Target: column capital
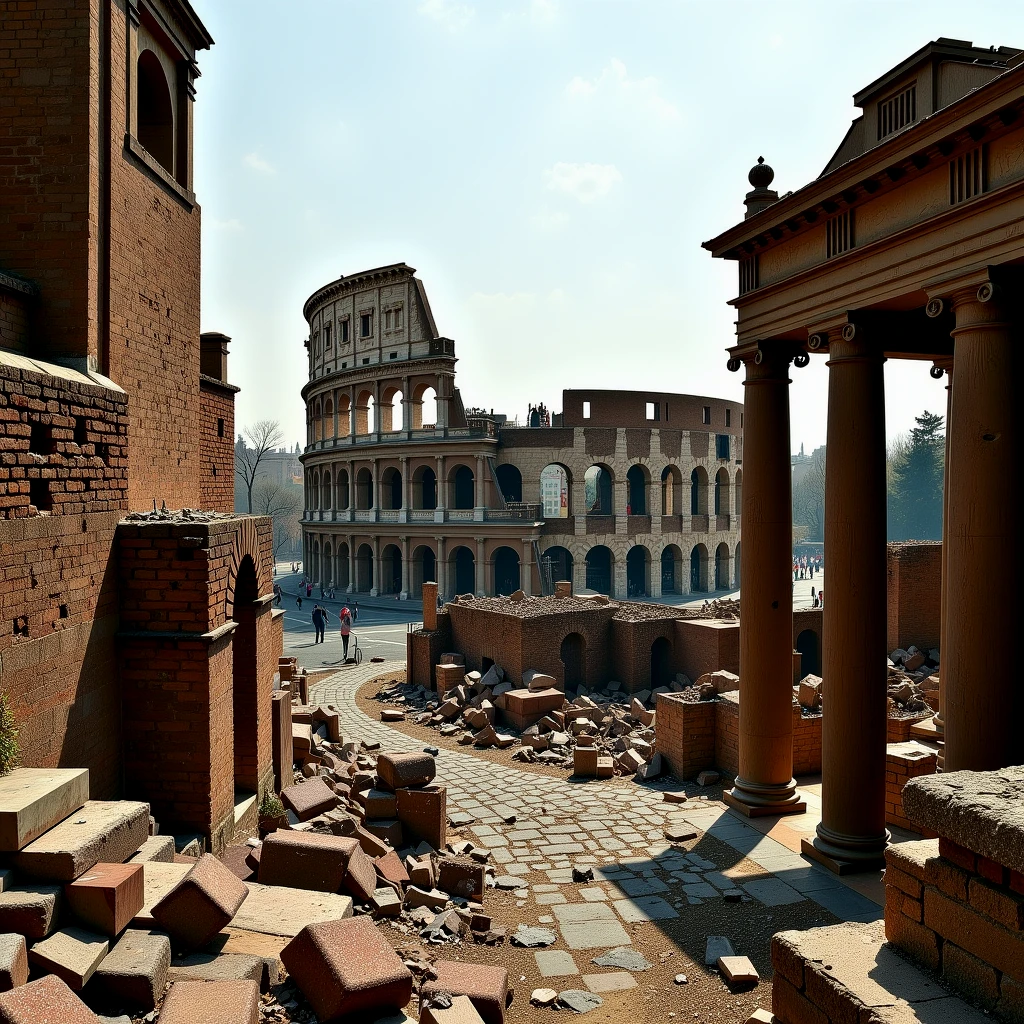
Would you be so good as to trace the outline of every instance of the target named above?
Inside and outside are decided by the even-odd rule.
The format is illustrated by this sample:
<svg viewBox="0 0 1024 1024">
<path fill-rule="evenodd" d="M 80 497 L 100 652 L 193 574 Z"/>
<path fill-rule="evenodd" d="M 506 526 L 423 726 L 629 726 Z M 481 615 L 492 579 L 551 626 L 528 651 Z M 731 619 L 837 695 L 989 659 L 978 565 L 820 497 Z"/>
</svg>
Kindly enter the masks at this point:
<svg viewBox="0 0 1024 1024">
<path fill-rule="evenodd" d="M 747 379 L 757 376 L 766 377 L 786 373 L 790 361 L 799 367 L 806 366 L 810 359 L 800 345 L 789 340 L 781 339 L 758 340 L 757 345 L 731 349 L 727 367 L 730 372 L 737 372 L 742 366 L 746 368 Z M 753 370 L 754 367 L 762 368 L 760 374 Z"/>
</svg>

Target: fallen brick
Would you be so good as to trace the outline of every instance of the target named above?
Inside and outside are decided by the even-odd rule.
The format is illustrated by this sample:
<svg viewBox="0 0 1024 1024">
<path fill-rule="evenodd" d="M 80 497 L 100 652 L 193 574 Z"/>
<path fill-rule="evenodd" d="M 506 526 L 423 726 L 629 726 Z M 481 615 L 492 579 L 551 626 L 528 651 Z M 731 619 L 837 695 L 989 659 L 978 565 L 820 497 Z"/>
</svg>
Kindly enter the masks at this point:
<svg viewBox="0 0 1024 1024">
<path fill-rule="evenodd" d="M 61 886 L 39 885 L 35 886 L 19 886 L 0 892 L 0 933 L 18 933 L 29 939 L 41 939 L 50 934 L 56 925 L 62 890 Z"/>
<path fill-rule="evenodd" d="M 239 1024 L 258 1024 L 260 1000 L 259 985 L 253 980 L 235 980 L 231 981 L 180 981 L 173 984 L 169 990 L 160 1012 L 159 1024 Z"/>
<path fill-rule="evenodd" d="M 72 912 L 86 926 L 104 935 L 113 937 L 121 933 L 142 909 L 144 904 L 144 870 L 142 864 L 101 863 L 94 866 L 65 888 L 65 896 Z"/>
<path fill-rule="evenodd" d="M 484 965 L 441 960 L 434 964 L 437 978 L 426 981 L 421 988 L 421 1001 L 428 1002 L 436 993 L 445 992 L 453 996 L 467 996 L 485 1024 L 503 1024 L 508 988 L 508 974 L 506 968 Z"/>
<path fill-rule="evenodd" d="M 431 782 L 436 775 L 436 765 L 434 757 L 425 753 L 385 754 L 379 754 L 377 761 L 377 772 L 384 785 L 393 792 L 397 792 L 400 788 L 422 786 Z"/>
<path fill-rule="evenodd" d="M 260 984 L 265 970 L 263 958 L 248 954 L 234 953 L 198 953 L 173 960 L 168 973 L 168 980 L 174 983 L 185 981 L 227 981 L 250 980 Z"/>
<path fill-rule="evenodd" d="M 289 831 L 278 831 L 269 835 L 263 843 L 259 871 L 259 884 L 334 893 L 340 893 L 343 889 L 359 900 L 366 901 L 377 886 L 375 868 L 354 838 Z"/>
<path fill-rule="evenodd" d="M 307 821 L 328 810 L 335 808 L 340 802 L 338 797 L 322 778 L 312 778 L 305 782 L 293 785 L 284 789 L 281 794 L 282 803 L 297 816 L 300 821 Z"/>
<path fill-rule="evenodd" d="M 149 930 L 128 929 L 97 968 L 89 987 L 90 993 L 95 992 L 109 1002 L 149 1012 L 163 995 L 171 958 L 171 945 L 167 935 Z"/>
<path fill-rule="evenodd" d="M 9 990 L 27 983 L 29 974 L 26 942 L 24 936 L 17 934 L 0 934 L 0 992 Z"/>
<path fill-rule="evenodd" d="M 444 858 L 439 861 L 437 887 L 448 895 L 482 900 L 484 895 L 485 868 L 483 864 L 451 858 Z"/>
<path fill-rule="evenodd" d="M 130 858 L 129 863 L 142 863 L 155 861 L 159 862 L 172 863 L 175 851 L 173 837 L 156 835 L 148 838 L 134 855 Z"/>
<path fill-rule="evenodd" d="M 246 886 L 228 869 L 210 854 L 204 854 L 184 879 L 152 908 L 152 916 L 159 927 L 169 933 L 173 942 L 186 950 L 202 947 L 230 922 L 247 896 Z"/>
<path fill-rule="evenodd" d="M 444 785 L 433 785 L 422 788 L 401 788 L 397 791 L 398 817 L 409 838 L 424 841 L 436 850 L 441 850 L 445 847 L 447 832 L 447 791 Z"/>
<path fill-rule="evenodd" d="M 52 974 L 0 994 L 0 1020 L 5 1024 L 46 1024 L 51 1021 L 55 1024 L 102 1024 L 101 1019 L 57 976 Z"/>
</svg>

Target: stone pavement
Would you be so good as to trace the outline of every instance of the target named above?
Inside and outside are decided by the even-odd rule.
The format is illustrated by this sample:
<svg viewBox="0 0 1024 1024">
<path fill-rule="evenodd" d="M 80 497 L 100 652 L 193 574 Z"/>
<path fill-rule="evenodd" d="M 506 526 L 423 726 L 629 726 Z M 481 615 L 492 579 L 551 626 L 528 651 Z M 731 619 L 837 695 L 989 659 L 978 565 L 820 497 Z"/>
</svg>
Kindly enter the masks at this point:
<svg viewBox="0 0 1024 1024">
<path fill-rule="evenodd" d="M 467 827 L 477 844 L 489 848 L 501 885 L 536 905 L 546 926 L 557 924 L 569 949 L 588 949 L 627 944 L 630 938 L 621 924 L 675 918 L 686 905 L 728 898 L 775 908 L 809 899 L 842 920 L 871 921 L 881 918 L 881 885 L 854 882 L 853 886 L 818 867 L 719 804 L 685 808 L 664 801 L 663 790 L 700 794 L 699 786 L 667 780 L 645 786 L 573 781 L 544 776 L 442 748 L 437 756 L 438 779 L 448 786 L 448 817 L 473 819 Z M 312 699 L 339 709 L 344 736 L 381 743 L 387 751 L 422 751 L 424 743 L 369 718 L 355 705 L 354 692 L 373 676 L 405 667 L 403 661 L 347 668 L 314 686 Z M 686 822 L 735 850 L 730 864 L 718 864 L 665 841 L 664 830 Z M 584 903 L 569 903 L 560 889 L 572 881 L 573 864 L 593 865 L 594 883 L 578 890 Z M 758 864 L 768 876 L 752 877 L 738 865 L 743 856 Z M 547 884 L 515 882 L 533 871 L 547 874 Z M 772 827 L 762 819 L 761 830 Z"/>
</svg>

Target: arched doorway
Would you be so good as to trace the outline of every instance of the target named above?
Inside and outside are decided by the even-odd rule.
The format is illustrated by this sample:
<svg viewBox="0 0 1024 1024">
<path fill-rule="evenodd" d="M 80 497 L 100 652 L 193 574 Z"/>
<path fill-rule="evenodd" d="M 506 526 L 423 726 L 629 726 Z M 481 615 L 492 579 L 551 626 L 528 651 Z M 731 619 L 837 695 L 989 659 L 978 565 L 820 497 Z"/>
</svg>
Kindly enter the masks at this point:
<svg viewBox="0 0 1024 1024">
<path fill-rule="evenodd" d="M 350 504 L 349 483 L 349 476 L 347 470 L 343 469 L 338 469 L 336 476 L 336 482 L 335 486 L 336 496 L 336 507 L 340 510 L 348 509 Z"/>
<path fill-rule="evenodd" d="M 421 593 L 422 583 L 436 582 L 436 560 L 434 551 L 428 545 L 419 545 L 413 553 L 413 580 L 412 585 L 413 591 L 411 596 L 418 598 Z"/>
<path fill-rule="evenodd" d="M 336 586 L 342 590 L 347 590 L 350 585 L 349 558 L 349 548 L 347 542 L 340 542 L 335 557 L 336 566 L 335 575 Z"/>
<path fill-rule="evenodd" d="M 668 465 L 663 469 L 661 477 L 662 485 L 662 515 L 678 515 L 682 512 L 681 501 L 682 478 L 679 469 L 673 465 Z"/>
<path fill-rule="evenodd" d="M 437 501 L 436 474 L 432 468 L 425 466 L 420 466 L 413 473 L 413 509 L 430 510 L 436 509 Z"/>
<path fill-rule="evenodd" d="M 401 472 L 393 467 L 387 467 L 382 474 L 380 484 L 380 505 L 381 509 L 396 510 L 402 508 L 402 479 Z"/>
<path fill-rule="evenodd" d="M 361 510 L 367 510 L 373 507 L 373 480 L 371 470 L 363 466 L 356 474 L 356 509 Z"/>
<path fill-rule="evenodd" d="M 573 557 L 569 550 L 561 546 L 551 546 L 542 553 L 542 563 L 546 563 L 550 571 L 550 578 L 552 583 L 560 581 L 573 581 Z"/>
<path fill-rule="evenodd" d="M 820 645 L 818 635 L 814 629 L 805 629 L 797 636 L 796 649 L 801 655 L 801 679 L 808 674 L 820 675 L 821 667 Z"/>
<path fill-rule="evenodd" d="M 222 742 L 234 744 L 234 787 L 237 794 L 249 794 L 257 792 L 259 785 L 259 765 L 258 734 L 259 704 L 257 669 L 258 640 L 256 615 L 259 586 L 254 561 L 250 555 L 245 555 L 239 565 L 234 583 L 232 602 L 227 613 L 237 625 L 232 635 L 232 681 L 233 723 L 232 736 L 223 737 Z"/>
<path fill-rule="evenodd" d="M 706 592 L 708 588 L 708 553 L 706 548 L 702 543 L 692 548 L 690 559 L 690 592 Z"/>
<path fill-rule="evenodd" d="M 708 511 L 708 479 L 707 474 L 703 467 L 696 467 L 691 474 L 691 515 L 706 515 Z"/>
<path fill-rule="evenodd" d="M 401 592 L 402 586 L 402 560 L 400 548 L 393 544 L 388 544 L 383 548 L 380 558 L 380 577 L 378 585 L 378 592 L 382 594 L 396 594 Z"/>
<path fill-rule="evenodd" d="M 610 595 L 612 590 L 612 580 L 613 562 L 611 550 L 602 544 L 590 549 L 586 556 L 586 585 L 587 589 Z"/>
<path fill-rule="evenodd" d="M 582 635 L 578 633 L 570 633 L 563 640 L 560 646 L 560 656 L 564 669 L 564 685 L 566 690 L 584 685 L 586 677 L 585 652 L 585 641 Z"/>
<path fill-rule="evenodd" d="M 453 577 L 454 581 L 454 589 L 456 594 L 474 594 L 476 589 L 475 582 L 475 557 L 471 549 L 465 546 L 459 546 L 452 551 L 450 558 L 454 571 Z"/>
<path fill-rule="evenodd" d="M 449 475 L 451 509 L 468 510 L 474 508 L 474 478 L 472 470 L 464 465 L 455 466 Z"/>
<path fill-rule="evenodd" d="M 584 483 L 586 514 L 591 515 L 613 515 L 612 490 L 612 473 L 605 465 L 593 465 L 585 472 Z"/>
<path fill-rule="evenodd" d="M 494 582 L 495 595 L 502 596 L 509 595 L 520 588 L 520 558 L 515 550 L 505 545 L 496 549 L 493 556 Z"/>
<path fill-rule="evenodd" d="M 646 468 L 636 463 L 627 470 L 627 492 L 628 514 L 637 515 L 645 515 L 649 514 L 648 503 L 648 490 L 649 478 Z"/>
<path fill-rule="evenodd" d="M 733 560 L 734 563 L 733 568 L 734 586 L 739 589 L 741 585 L 741 543 L 738 542 L 735 549 Z"/>
<path fill-rule="evenodd" d="M 373 548 L 369 545 L 364 543 L 357 549 L 356 558 L 356 592 L 367 593 L 374 587 Z"/>
<path fill-rule="evenodd" d="M 667 638 L 659 637 L 653 643 L 651 649 L 651 688 L 669 685 L 673 679 L 672 664 L 672 644 Z"/>
<path fill-rule="evenodd" d="M 667 545 L 664 549 L 661 556 L 661 588 L 663 594 L 674 594 L 681 593 L 683 581 L 681 573 L 682 551 L 675 545 Z"/>
<path fill-rule="evenodd" d="M 523 502 L 522 476 L 520 470 L 514 464 L 504 463 L 496 466 L 495 472 L 502 495 L 506 502 Z"/>
<path fill-rule="evenodd" d="M 646 547 L 642 545 L 635 545 L 627 552 L 627 597 L 632 598 L 646 597 L 649 592 L 649 576 L 650 556 Z"/>
<path fill-rule="evenodd" d="M 730 588 L 730 577 L 729 568 L 730 562 L 728 545 L 723 542 L 716 547 L 715 560 L 715 590 L 726 590 Z"/>
</svg>

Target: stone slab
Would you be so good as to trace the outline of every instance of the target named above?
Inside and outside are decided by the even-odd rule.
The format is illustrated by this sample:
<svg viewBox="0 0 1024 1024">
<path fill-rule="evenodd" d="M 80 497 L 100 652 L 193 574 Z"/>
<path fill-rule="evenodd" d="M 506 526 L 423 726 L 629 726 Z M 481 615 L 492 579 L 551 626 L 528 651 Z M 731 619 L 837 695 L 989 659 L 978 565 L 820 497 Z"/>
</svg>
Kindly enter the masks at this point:
<svg viewBox="0 0 1024 1024">
<path fill-rule="evenodd" d="M 171 986 L 160 1012 L 159 1024 L 259 1024 L 260 988 L 254 980 L 238 981 L 180 981 Z"/>
<path fill-rule="evenodd" d="M 540 975 L 545 978 L 554 977 L 559 977 L 575 975 L 579 973 L 577 966 L 570 953 L 563 950 L 551 949 L 553 950 L 539 950 L 534 953 Z"/>
<path fill-rule="evenodd" d="M 603 1001 L 599 995 L 585 990 L 566 990 L 559 993 L 558 998 L 559 1005 L 572 1010 L 578 1014 L 586 1013 L 602 1005 Z"/>
<path fill-rule="evenodd" d="M 353 900 L 349 896 L 246 882 L 249 894 L 232 921 L 232 927 L 262 934 L 294 937 L 308 924 L 351 917 L 353 913 Z"/>
<path fill-rule="evenodd" d="M 564 942 L 571 950 L 586 950 L 613 947 L 629 944 L 631 940 L 629 935 L 617 920 L 609 921 L 589 921 L 578 923 L 569 923 L 560 925 Z"/>
<path fill-rule="evenodd" d="M 148 837 L 140 848 L 130 859 L 129 863 L 142 863 L 152 861 L 168 863 L 173 862 L 175 850 L 173 836 L 157 836 Z"/>
<path fill-rule="evenodd" d="M 144 905 L 132 922 L 135 927 L 144 929 L 157 927 L 152 915 L 153 906 L 160 902 L 170 891 L 182 881 L 192 868 L 193 864 L 153 862 L 147 862 L 143 864 Z"/>
<path fill-rule="evenodd" d="M 45 972 L 57 975 L 76 993 L 82 990 L 109 951 L 109 941 L 105 936 L 74 927 L 66 927 L 33 944 L 29 952 L 29 963 Z"/>
<path fill-rule="evenodd" d="M 751 961 L 745 956 L 721 956 L 717 962 L 717 967 L 727 981 L 733 985 L 739 985 L 756 984 L 759 980 L 759 976 Z"/>
<path fill-rule="evenodd" d="M 133 801 L 88 801 L 85 805 L 40 837 L 27 845 L 13 859 L 13 866 L 31 876 L 49 881 L 68 883 L 73 881 L 100 861 L 117 863 L 126 861 L 142 846 L 149 834 L 149 804 Z"/>
<path fill-rule="evenodd" d="M 166 934 L 149 930 L 128 929 L 122 936 L 99 965 L 89 985 L 89 991 L 112 1003 L 147 1012 L 153 1009 L 163 995 L 171 958 L 170 940 Z"/>
<path fill-rule="evenodd" d="M 592 958 L 592 963 L 598 966 L 630 971 L 645 971 L 650 969 L 652 965 L 642 954 L 629 947 L 610 950 L 598 957 Z"/>
<path fill-rule="evenodd" d="M 902 790 L 904 811 L 912 822 L 978 854 L 1024 874 L 1024 765 L 990 772 L 959 771 L 911 779 Z"/>
<path fill-rule="evenodd" d="M 806 896 L 781 880 L 776 878 L 764 878 L 741 883 L 741 887 L 766 906 L 779 906 L 802 902 Z"/>
<path fill-rule="evenodd" d="M 42 939 L 55 929 L 63 892 L 60 886 L 39 885 L 11 887 L 0 894 L 0 933 L 18 933 L 29 939 Z"/>
<path fill-rule="evenodd" d="M 646 896 L 628 900 L 614 900 L 613 905 L 624 921 L 628 923 L 674 919 L 679 916 L 677 911 L 665 900 L 657 896 Z"/>
<path fill-rule="evenodd" d="M 121 933 L 141 910 L 144 903 L 144 864 L 115 864 L 99 862 L 65 888 L 65 896 L 70 909 L 83 925 L 105 935 L 113 937 Z"/>
<path fill-rule="evenodd" d="M 8 933 L 0 935 L 0 991 L 6 991 L 27 983 L 29 974 L 26 942 L 24 936 L 19 934 Z"/>
<path fill-rule="evenodd" d="M 217 981 L 250 980 L 260 983 L 264 972 L 263 959 L 254 955 L 235 953 L 212 953 L 202 952 L 175 959 L 169 968 L 168 980 L 175 984 L 181 981 Z"/>
<path fill-rule="evenodd" d="M 19 768 L 0 778 L 0 852 L 16 852 L 84 805 L 89 800 L 89 770 L 84 768 L 64 769 L 32 768 Z"/>
<path fill-rule="evenodd" d="M 101 1024 L 101 1019 L 58 977 L 52 974 L 6 992 L 0 993 L 0 1019 L 6 1024 L 42 1024 L 50 1022 L 57 1024 Z"/>
<path fill-rule="evenodd" d="M 614 971 L 597 974 L 584 975 L 582 979 L 588 990 L 594 993 L 604 993 L 624 991 L 636 987 L 637 983 L 634 977 L 627 971 Z"/>
</svg>

